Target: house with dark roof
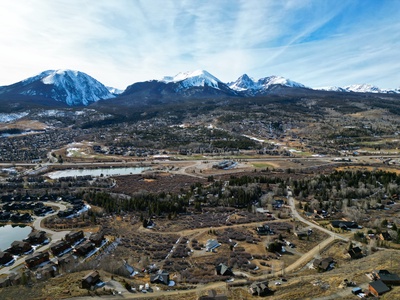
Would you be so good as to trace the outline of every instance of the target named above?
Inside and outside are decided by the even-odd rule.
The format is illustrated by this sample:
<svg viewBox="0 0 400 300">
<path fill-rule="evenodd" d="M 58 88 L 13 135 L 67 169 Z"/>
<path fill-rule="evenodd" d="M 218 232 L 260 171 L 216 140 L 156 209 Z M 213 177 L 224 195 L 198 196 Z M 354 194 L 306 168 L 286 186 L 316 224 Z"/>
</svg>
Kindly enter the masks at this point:
<svg viewBox="0 0 400 300">
<path fill-rule="evenodd" d="M 68 254 L 68 255 L 62 257 L 58 257 L 57 263 L 59 267 L 60 268 L 65 271 L 69 271 L 76 265 L 77 261 L 77 260 L 72 254 Z"/>
<path fill-rule="evenodd" d="M 127 263 L 128 262 L 124 260 L 121 262 L 116 263 L 117 267 L 114 272 L 119 275 L 122 276 L 127 277 L 129 278 L 139 273 L 132 267 L 132 266 Z"/>
<path fill-rule="evenodd" d="M 8 252 L 4 252 L 0 251 L 0 265 L 6 265 L 11 263 L 14 259 L 12 255 Z"/>
<path fill-rule="evenodd" d="M 94 243 L 96 247 L 100 247 L 102 243 L 104 240 L 104 234 L 101 232 L 97 232 L 99 233 L 94 233 L 90 235 L 89 240 L 93 243 Z"/>
<path fill-rule="evenodd" d="M 45 231 L 32 231 L 24 241 L 29 243 L 33 245 L 36 245 L 45 243 L 48 239 Z"/>
<path fill-rule="evenodd" d="M 21 241 L 14 241 L 11 245 L 11 247 L 5 251 L 9 252 L 14 255 L 19 255 L 26 254 L 32 251 L 33 251 L 33 249 L 31 245 L 29 243 Z"/>
<path fill-rule="evenodd" d="M 167 285 L 169 285 L 170 278 L 169 277 L 169 273 L 161 270 L 157 272 L 157 273 L 150 276 L 150 282 L 153 283 L 159 283 Z"/>
<path fill-rule="evenodd" d="M 357 222 L 350 221 L 334 220 L 335 221 L 331 221 L 331 225 L 335 228 L 339 228 L 345 230 L 351 229 L 355 229 L 359 228 L 359 224 L 358 226 Z"/>
<path fill-rule="evenodd" d="M 82 230 L 80 230 L 80 231 L 68 233 L 65 237 L 65 241 L 71 246 L 80 242 L 84 240 L 84 234 Z"/>
<path fill-rule="evenodd" d="M 313 267 L 319 271 L 320 272 L 324 272 L 333 269 L 334 267 L 335 262 L 332 257 L 328 257 L 321 260 L 319 259 L 315 259 L 313 262 Z"/>
<path fill-rule="evenodd" d="M 374 276 L 375 280 L 380 280 L 386 284 L 391 285 L 400 285 L 400 278 L 397 274 L 391 273 L 387 270 L 379 270 L 377 271 L 373 271 L 372 274 Z"/>
<path fill-rule="evenodd" d="M 89 253 L 95 249 L 95 244 L 89 241 L 85 241 L 85 242 L 75 247 L 74 252 L 79 256 L 85 256 L 89 254 Z"/>
<path fill-rule="evenodd" d="M 57 242 L 50 247 L 50 249 L 51 251 L 54 256 L 61 256 L 68 252 L 72 250 L 72 249 L 68 243 L 62 240 L 58 242 Z"/>
<path fill-rule="evenodd" d="M 392 239 L 391 235 L 388 232 L 388 231 L 384 232 L 383 232 L 378 235 L 379 239 L 383 241 L 391 241 Z"/>
<path fill-rule="evenodd" d="M 391 290 L 390 289 L 382 280 L 375 280 L 377 281 L 370 282 L 368 288 L 368 289 L 374 296 L 378 297 L 387 292 Z"/>
<path fill-rule="evenodd" d="M 36 267 L 44 263 L 49 262 L 49 253 L 47 252 L 37 252 L 33 254 L 28 256 L 25 260 L 25 265 L 26 263 L 27 268 L 31 269 Z"/>
<path fill-rule="evenodd" d="M 270 228 L 268 224 L 263 224 L 265 225 L 257 226 L 256 228 L 257 234 L 260 235 L 271 235 L 275 233 L 270 229 Z"/>
<path fill-rule="evenodd" d="M 363 254 L 361 248 L 357 246 L 358 247 L 353 247 L 348 250 L 348 253 L 352 259 L 358 259 L 363 257 Z"/>
<path fill-rule="evenodd" d="M 216 273 L 217 275 L 228 276 L 234 276 L 234 274 L 231 269 L 229 267 L 222 263 L 221 263 L 217 266 L 216 267 Z"/>
<path fill-rule="evenodd" d="M 60 273 L 59 272 L 57 265 L 52 262 L 50 262 L 50 263 L 40 267 L 36 270 L 36 278 L 38 279 L 45 280 L 56 276 Z"/>
<path fill-rule="evenodd" d="M 266 296 L 270 294 L 272 294 L 272 292 L 269 288 L 268 285 L 268 281 L 263 281 L 265 282 L 255 282 L 250 285 L 249 290 L 250 294 L 254 296 Z"/>
<path fill-rule="evenodd" d="M 100 275 L 98 271 L 93 271 L 85 275 L 81 280 L 81 287 L 84 289 L 93 289 L 95 286 L 100 280 Z"/>
</svg>

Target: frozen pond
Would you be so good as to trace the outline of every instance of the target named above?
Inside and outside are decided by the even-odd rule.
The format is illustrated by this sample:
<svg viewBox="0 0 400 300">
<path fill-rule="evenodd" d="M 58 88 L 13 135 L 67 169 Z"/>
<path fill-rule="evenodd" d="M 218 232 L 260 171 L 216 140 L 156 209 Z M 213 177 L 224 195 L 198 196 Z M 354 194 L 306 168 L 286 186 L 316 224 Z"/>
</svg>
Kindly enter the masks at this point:
<svg viewBox="0 0 400 300">
<path fill-rule="evenodd" d="M 126 175 L 135 174 L 139 174 L 146 170 L 151 169 L 147 167 L 116 167 L 114 168 L 109 168 L 87 169 L 73 169 L 58 171 L 51 172 L 47 174 L 50 178 L 55 179 L 63 177 L 86 176 L 90 175 L 94 177 L 105 176 Z"/>
<path fill-rule="evenodd" d="M 0 250 L 3 251 L 11 246 L 11 244 L 15 241 L 21 241 L 26 238 L 27 238 L 30 233 L 31 233 L 32 229 L 30 226 L 7 225 L 6 225 L 4 226 L 0 226 Z"/>
</svg>

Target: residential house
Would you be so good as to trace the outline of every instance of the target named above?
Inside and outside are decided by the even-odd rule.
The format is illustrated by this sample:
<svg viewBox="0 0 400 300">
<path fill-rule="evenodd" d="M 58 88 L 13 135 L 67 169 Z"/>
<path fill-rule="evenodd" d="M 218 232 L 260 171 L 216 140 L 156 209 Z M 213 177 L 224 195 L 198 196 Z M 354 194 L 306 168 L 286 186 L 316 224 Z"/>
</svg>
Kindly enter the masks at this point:
<svg viewBox="0 0 400 300">
<path fill-rule="evenodd" d="M 150 282 L 153 283 L 159 283 L 167 285 L 169 285 L 170 278 L 169 277 L 169 273 L 165 271 L 159 270 L 157 273 L 150 276 Z"/>
<path fill-rule="evenodd" d="M 221 245 L 217 240 L 213 239 L 209 239 L 208 241 L 207 239 L 206 246 L 206 251 L 208 252 L 212 251 L 221 246 Z"/>
<path fill-rule="evenodd" d="M 216 271 L 217 275 L 228 276 L 234 276 L 234 274 L 231 269 L 229 267 L 222 263 L 221 263 L 217 266 L 216 267 Z"/>
<path fill-rule="evenodd" d="M 384 232 L 383 232 L 378 235 L 379 239 L 383 241 L 391 241 L 392 239 L 391 235 L 388 232 L 388 231 Z"/>
<path fill-rule="evenodd" d="M 94 243 L 96 247 L 100 247 L 102 243 L 104 240 L 104 234 L 101 232 L 97 232 L 99 233 L 94 233 L 90 235 L 89 240 L 93 243 Z"/>
<path fill-rule="evenodd" d="M 12 255 L 8 252 L 4 252 L 0 251 L 0 265 L 6 265 L 11 263 L 14 259 Z"/>
<path fill-rule="evenodd" d="M 313 267 L 319 271 L 320 272 L 324 272 L 333 269 L 334 267 L 335 262 L 332 257 L 328 257 L 321 260 L 319 259 L 315 259 L 313 262 Z"/>
<path fill-rule="evenodd" d="M 133 276 L 138 273 L 135 269 L 124 260 L 124 261 L 119 263 L 119 267 L 116 268 L 114 272 L 119 275 L 121 276 L 128 277 L 128 278 Z"/>
<path fill-rule="evenodd" d="M 270 229 L 269 225 L 265 224 L 257 227 L 256 226 L 256 230 L 258 234 L 259 235 L 271 235 L 275 233 Z"/>
<path fill-rule="evenodd" d="M 339 228 L 344 230 L 355 229 L 359 228 L 359 224 L 358 226 L 357 222 L 350 221 L 334 220 L 335 221 L 331 221 L 331 225 L 335 228 Z"/>
<path fill-rule="evenodd" d="M 11 213 L 6 211 L 2 211 L 1 213 L 0 211 L 0 221 L 5 222 L 5 221 L 9 221 L 11 217 Z"/>
<path fill-rule="evenodd" d="M 397 274 L 391 273 L 387 270 L 379 270 L 377 271 L 373 271 L 372 274 L 374 276 L 375 280 L 380 280 L 386 284 L 391 285 L 400 285 L 400 278 Z"/>
<path fill-rule="evenodd" d="M 72 249 L 69 244 L 62 240 L 52 245 L 50 248 L 51 251 L 54 256 L 61 256 L 68 252 L 72 250 Z"/>
<path fill-rule="evenodd" d="M 26 254 L 32 251 L 33 251 L 33 249 L 31 245 L 29 243 L 21 241 L 14 241 L 11 245 L 11 247 L 5 251 L 9 252 L 14 255 L 19 255 Z"/>
<path fill-rule="evenodd" d="M 47 252 L 37 252 L 33 254 L 28 256 L 25 260 L 25 262 L 26 266 L 30 269 L 34 268 L 42 264 L 50 261 L 49 258 L 49 253 Z"/>
<path fill-rule="evenodd" d="M 63 257 L 59 257 L 57 263 L 59 267 L 60 268 L 65 271 L 70 271 L 76 265 L 77 261 L 75 257 L 71 254 L 70 254 Z"/>
<path fill-rule="evenodd" d="M 89 254 L 89 253 L 95 249 L 95 244 L 89 241 L 87 241 L 75 247 L 74 252 L 79 256 L 85 256 Z"/>
<path fill-rule="evenodd" d="M 36 278 L 39 279 L 44 280 L 57 276 L 59 273 L 59 271 L 56 265 L 52 261 L 51 263 L 44 265 L 37 269 L 36 274 Z"/>
<path fill-rule="evenodd" d="M 95 286 L 100 280 L 100 275 L 98 271 L 93 271 L 85 275 L 81 280 L 81 287 L 84 289 L 93 289 Z"/>
<path fill-rule="evenodd" d="M 358 247 L 352 247 L 352 248 L 348 250 L 348 253 L 352 259 L 358 259 L 363 257 L 363 254 L 361 248 L 357 246 Z"/>
<path fill-rule="evenodd" d="M 369 290 L 374 296 L 378 297 L 387 292 L 391 290 L 390 289 L 382 280 L 375 280 L 377 281 L 370 282 L 368 288 Z"/>
<path fill-rule="evenodd" d="M 70 233 L 68 233 L 65 237 L 65 239 L 68 244 L 72 246 L 73 245 L 77 244 L 82 241 L 84 240 L 84 234 L 82 230 L 79 231 Z"/>
<path fill-rule="evenodd" d="M 36 245 L 45 243 L 48 239 L 45 231 L 32 231 L 24 241 L 29 243 L 33 245 Z"/>
<path fill-rule="evenodd" d="M 249 292 L 254 296 L 265 296 L 270 294 L 273 292 L 269 289 L 268 285 L 268 281 L 263 281 L 265 282 L 255 282 L 251 284 L 249 288 Z"/>
</svg>

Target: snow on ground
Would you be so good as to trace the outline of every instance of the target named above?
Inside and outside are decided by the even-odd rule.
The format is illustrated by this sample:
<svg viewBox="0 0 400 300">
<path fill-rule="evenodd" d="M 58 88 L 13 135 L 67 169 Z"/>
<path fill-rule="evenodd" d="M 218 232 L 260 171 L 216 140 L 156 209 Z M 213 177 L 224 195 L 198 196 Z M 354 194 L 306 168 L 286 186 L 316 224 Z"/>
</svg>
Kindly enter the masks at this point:
<svg viewBox="0 0 400 300">
<path fill-rule="evenodd" d="M 17 120 L 22 118 L 28 115 L 30 113 L 28 112 L 24 112 L 20 113 L 8 113 L 10 114 L 4 113 L 0 113 L 0 123 L 5 123 Z"/>
</svg>

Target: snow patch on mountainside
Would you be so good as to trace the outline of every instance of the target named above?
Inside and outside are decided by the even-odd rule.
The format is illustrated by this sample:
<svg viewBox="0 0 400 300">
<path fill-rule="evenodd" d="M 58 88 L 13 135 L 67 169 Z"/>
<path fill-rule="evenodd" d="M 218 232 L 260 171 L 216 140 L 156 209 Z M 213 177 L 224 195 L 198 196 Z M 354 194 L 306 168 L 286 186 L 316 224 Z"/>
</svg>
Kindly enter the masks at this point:
<svg viewBox="0 0 400 300">
<path fill-rule="evenodd" d="M 118 95 L 123 93 L 125 91 L 123 90 L 112 87 L 110 87 L 106 86 L 106 87 L 110 93 L 115 94 L 113 95 Z"/>
<path fill-rule="evenodd" d="M 355 85 L 346 86 L 345 89 L 346 90 L 350 92 L 370 93 L 382 93 L 382 91 L 379 87 L 368 84 L 353 84 Z"/>
<path fill-rule="evenodd" d="M 21 113 L 0 113 L 0 123 L 5 123 L 14 121 L 22 118 L 28 115 L 30 113 L 28 112 L 23 112 Z"/>
<path fill-rule="evenodd" d="M 317 90 L 328 91 L 339 92 L 345 92 L 347 91 L 343 88 L 335 86 L 329 86 L 325 87 L 317 87 L 312 89 Z"/>
</svg>

